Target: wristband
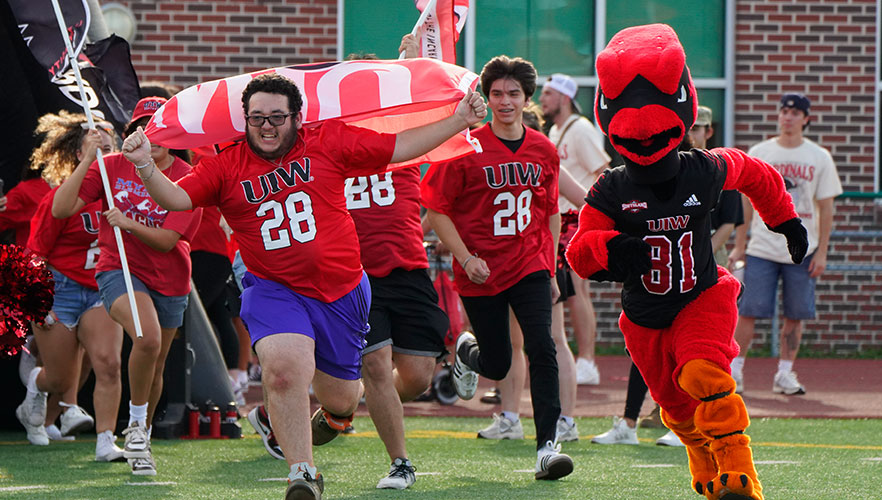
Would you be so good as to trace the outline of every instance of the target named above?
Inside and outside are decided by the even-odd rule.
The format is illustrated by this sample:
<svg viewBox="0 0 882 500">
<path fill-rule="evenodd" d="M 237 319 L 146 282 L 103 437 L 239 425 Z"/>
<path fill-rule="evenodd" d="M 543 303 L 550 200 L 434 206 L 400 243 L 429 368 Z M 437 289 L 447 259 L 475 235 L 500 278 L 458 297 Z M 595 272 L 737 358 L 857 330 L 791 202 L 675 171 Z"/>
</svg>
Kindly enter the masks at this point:
<svg viewBox="0 0 882 500">
<path fill-rule="evenodd" d="M 466 267 L 469 262 L 476 257 L 477 257 L 477 254 L 472 254 L 474 255 L 470 255 L 462 264 L 462 268 L 465 270 Z"/>
<path fill-rule="evenodd" d="M 149 166 L 154 163 L 154 160 L 151 158 L 146 164 L 142 165 L 134 165 L 136 169 L 141 170 L 148 167 Z"/>
</svg>

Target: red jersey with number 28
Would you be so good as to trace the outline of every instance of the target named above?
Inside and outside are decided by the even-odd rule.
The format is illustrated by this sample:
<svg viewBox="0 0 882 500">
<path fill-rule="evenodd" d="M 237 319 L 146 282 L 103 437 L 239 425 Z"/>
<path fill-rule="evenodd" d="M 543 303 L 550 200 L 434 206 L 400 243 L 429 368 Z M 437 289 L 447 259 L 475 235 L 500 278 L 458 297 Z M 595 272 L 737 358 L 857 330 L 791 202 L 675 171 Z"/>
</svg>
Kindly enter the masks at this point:
<svg viewBox="0 0 882 500">
<path fill-rule="evenodd" d="M 79 213 L 64 219 L 57 219 L 52 216 L 51 209 L 57 186 L 43 197 L 31 221 L 31 229 L 27 247 L 39 255 L 45 258 L 48 264 L 69 278 L 83 286 L 94 290 L 98 289 L 95 277 L 95 269 L 100 251 L 98 247 L 98 238 L 101 215 L 101 203 L 97 201 L 87 204 Z"/>
<path fill-rule="evenodd" d="M 330 120 L 300 130 L 295 144 L 278 164 L 257 156 L 245 142 L 224 150 L 216 157 L 204 159 L 190 174 L 177 182 L 187 192 L 194 206 L 217 205 L 235 234 L 242 258 L 249 271 L 259 277 L 285 285 L 300 294 L 326 302 L 337 300 L 357 286 L 362 277 L 358 239 L 352 219 L 347 211 L 344 190 L 346 178 L 381 173 L 391 160 L 395 145 L 395 134 L 382 134 Z"/>
<path fill-rule="evenodd" d="M 523 144 L 514 153 L 496 137 L 488 123 L 471 134 L 482 143 L 483 152 L 445 163 L 431 166 L 421 185 L 422 202 L 426 207 L 450 217 L 467 248 L 487 262 L 490 272 L 489 280 L 480 285 L 472 282 L 459 264 L 454 263 L 455 282 L 460 294 L 466 296 L 482 296 L 495 295 L 510 287 L 526 275 L 543 269 L 554 273 L 555 251 L 548 218 L 558 212 L 558 190 L 559 158 L 554 145 L 539 132 L 526 128 Z"/>
<path fill-rule="evenodd" d="M 373 277 L 385 277 L 395 268 L 410 270 L 428 268 L 427 256 L 422 243 L 423 239 L 420 217 L 420 168 L 415 166 L 390 172 L 348 179 L 346 194 L 347 207 L 355 223 L 361 249 L 361 262 L 366 272 Z"/>
</svg>

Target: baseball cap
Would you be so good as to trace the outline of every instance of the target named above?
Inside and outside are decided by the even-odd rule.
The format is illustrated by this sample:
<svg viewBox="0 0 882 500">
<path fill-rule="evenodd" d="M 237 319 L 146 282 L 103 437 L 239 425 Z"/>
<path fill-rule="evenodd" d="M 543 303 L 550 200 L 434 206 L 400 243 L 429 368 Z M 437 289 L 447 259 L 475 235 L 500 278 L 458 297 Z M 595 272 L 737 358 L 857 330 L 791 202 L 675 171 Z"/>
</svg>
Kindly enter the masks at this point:
<svg viewBox="0 0 882 500">
<path fill-rule="evenodd" d="M 805 95 L 797 93 L 790 93 L 782 95 L 780 102 L 780 108 L 794 108 L 802 111 L 807 115 L 809 114 L 810 106 L 810 100 Z"/>
<path fill-rule="evenodd" d="M 709 107 L 703 106 L 698 106 L 697 115 L 694 125 L 699 126 L 710 126 L 712 122 L 712 111 Z"/>
<path fill-rule="evenodd" d="M 168 100 L 161 97 L 145 97 L 138 101 L 134 109 L 130 122 L 130 124 L 146 116 L 151 116 Z"/>
<path fill-rule="evenodd" d="M 581 113 L 581 109 L 575 98 L 578 91 L 578 85 L 573 78 L 567 75 L 559 73 L 555 73 L 549 77 L 544 86 L 557 91 L 570 98 L 576 107 L 579 113 Z"/>
</svg>

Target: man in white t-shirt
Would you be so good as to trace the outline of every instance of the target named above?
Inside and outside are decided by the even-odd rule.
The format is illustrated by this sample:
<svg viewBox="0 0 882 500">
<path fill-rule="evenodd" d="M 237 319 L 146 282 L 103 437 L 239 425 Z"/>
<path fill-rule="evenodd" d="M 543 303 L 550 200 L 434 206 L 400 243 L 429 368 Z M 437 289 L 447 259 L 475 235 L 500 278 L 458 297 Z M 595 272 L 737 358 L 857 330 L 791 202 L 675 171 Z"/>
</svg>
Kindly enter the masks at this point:
<svg viewBox="0 0 882 500">
<path fill-rule="evenodd" d="M 798 380 L 792 367 L 798 353 L 803 330 L 802 320 L 815 318 L 815 286 L 817 278 L 825 271 L 833 217 L 833 198 L 843 192 L 831 153 L 802 135 L 810 122 L 810 100 L 801 94 L 786 94 L 782 97 L 778 117 L 779 135 L 753 146 L 748 153 L 769 163 L 781 173 L 799 216 L 808 232 L 809 248 L 802 264 L 792 264 L 784 238 L 768 230 L 759 218 L 753 218 L 750 203 L 745 203 L 744 224 L 750 227 L 750 237 L 745 249 L 745 238 L 738 238 L 730 262 L 746 257 L 743 294 L 739 302 L 739 318 L 735 334 L 742 353 L 732 361 L 732 375 L 740 392 L 743 387 L 743 368 L 747 351 L 755 334 L 755 318 L 769 318 L 774 315 L 779 275 L 783 282 L 784 321 L 780 333 L 780 350 L 778 368 L 773 384 L 773 392 L 789 395 L 805 394 L 805 390 Z"/>
<path fill-rule="evenodd" d="M 590 187 L 605 169 L 609 166 L 610 158 L 604 149 L 602 136 L 592 123 L 580 114 L 580 110 L 575 98 L 579 86 L 571 77 L 558 73 L 552 75 L 545 83 L 539 99 L 545 119 L 554 122 L 548 137 L 557 147 L 561 166 L 568 171 L 581 186 Z M 583 280 L 571 272 L 568 280 L 572 281 L 575 294 L 566 299 L 578 349 L 576 364 L 578 384 L 599 385 L 600 377 L 594 359 L 596 332 L 596 320 L 594 308 L 590 298 L 589 281 Z M 561 196 L 558 201 L 561 214 L 571 211 L 578 211 L 577 207 Z"/>
</svg>

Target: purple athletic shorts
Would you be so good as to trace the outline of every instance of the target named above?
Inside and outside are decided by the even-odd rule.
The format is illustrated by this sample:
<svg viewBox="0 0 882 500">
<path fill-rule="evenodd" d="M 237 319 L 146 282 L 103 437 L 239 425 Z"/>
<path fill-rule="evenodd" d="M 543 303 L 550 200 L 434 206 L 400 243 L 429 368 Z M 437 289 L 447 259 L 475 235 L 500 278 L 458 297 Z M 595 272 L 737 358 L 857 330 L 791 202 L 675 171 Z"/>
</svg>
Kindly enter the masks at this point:
<svg viewBox="0 0 882 500">
<path fill-rule="evenodd" d="M 358 380 L 361 376 L 361 357 L 365 342 L 365 335 L 369 331 L 368 318 L 371 302 L 371 290 L 366 273 L 357 287 L 336 301 L 328 303 L 299 294 L 284 285 L 257 277 L 247 271 L 242 280 L 243 284 L 241 318 L 249 331 L 252 347 L 265 336 L 282 333 L 293 333 L 306 335 L 315 340 L 315 361 L 317 369 L 334 377 L 347 380 Z"/>
</svg>

